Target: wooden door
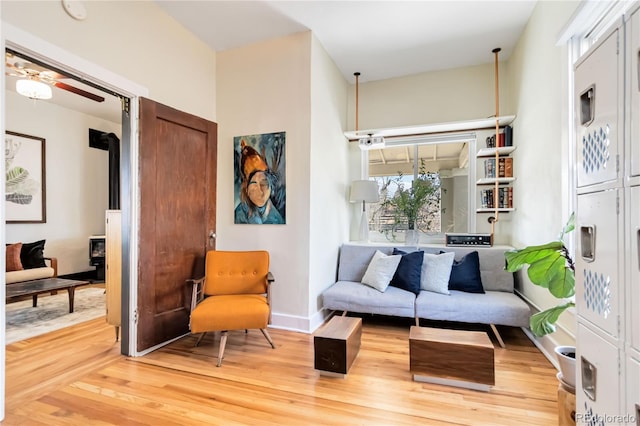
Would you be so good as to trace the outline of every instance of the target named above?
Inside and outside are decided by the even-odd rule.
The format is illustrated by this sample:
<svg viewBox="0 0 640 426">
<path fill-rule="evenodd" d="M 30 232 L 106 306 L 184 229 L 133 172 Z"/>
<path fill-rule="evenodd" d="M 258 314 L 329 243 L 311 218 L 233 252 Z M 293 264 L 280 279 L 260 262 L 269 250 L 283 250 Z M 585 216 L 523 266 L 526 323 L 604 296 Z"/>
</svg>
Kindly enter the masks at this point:
<svg viewBox="0 0 640 426">
<path fill-rule="evenodd" d="M 217 124 L 146 99 L 141 99 L 140 106 L 139 168 L 140 202 L 139 234 L 137 350 L 142 351 L 189 332 L 189 315 L 190 293 L 184 281 L 204 273 L 203 260 L 207 249 L 214 249 L 214 240 L 209 238 L 210 233 L 215 232 L 216 192 Z"/>
</svg>

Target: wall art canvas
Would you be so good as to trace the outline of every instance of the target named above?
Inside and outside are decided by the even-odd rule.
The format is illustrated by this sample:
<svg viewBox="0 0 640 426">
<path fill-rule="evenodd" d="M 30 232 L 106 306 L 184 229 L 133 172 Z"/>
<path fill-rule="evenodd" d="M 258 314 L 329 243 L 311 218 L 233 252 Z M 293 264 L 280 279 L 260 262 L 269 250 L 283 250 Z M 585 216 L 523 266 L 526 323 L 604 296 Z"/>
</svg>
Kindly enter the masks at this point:
<svg viewBox="0 0 640 426">
<path fill-rule="evenodd" d="M 272 133 L 241 136 L 234 137 L 234 208 L 234 224 L 286 224 L 285 139 L 285 132 Z"/>
<path fill-rule="evenodd" d="M 28 135 L 7 131 L 5 137 L 5 156 L 6 178 L 5 194 L 6 218 L 7 223 L 46 223 L 45 160 L 45 139 Z"/>
</svg>

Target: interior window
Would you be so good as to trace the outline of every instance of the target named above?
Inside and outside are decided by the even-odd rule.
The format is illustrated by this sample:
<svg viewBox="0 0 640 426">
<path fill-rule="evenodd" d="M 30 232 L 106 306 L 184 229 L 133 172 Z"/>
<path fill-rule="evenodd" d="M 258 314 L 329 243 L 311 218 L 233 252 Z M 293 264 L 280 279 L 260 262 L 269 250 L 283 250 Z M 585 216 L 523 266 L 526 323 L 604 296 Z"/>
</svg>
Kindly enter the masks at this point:
<svg viewBox="0 0 640 426">
<path fill-rule="evenodd" d="M 378 182 L 381 196 L 379 202 L 371 204 L 368 212 L 371 241 L 405 241 L 407 231 L 410 227 L 409 219 L 397 208 L 397 203 L 389 202 L 397 195 L 398 191 L 410 191 L 416 179 L 423 179 L 434 187 L 434 191 L 418 212 L 414 229 L 419 232 L 421 242 L 444 242 L 444 234 L 450 232 L 469 232 L 469 140 L 460 139 L 443 142 L 431 142 L 417 139 L 398 143 L 391 141 L 385 141 L 385 147 L 362 152 L 368 154 L 368 176 Z"/>
</svg>

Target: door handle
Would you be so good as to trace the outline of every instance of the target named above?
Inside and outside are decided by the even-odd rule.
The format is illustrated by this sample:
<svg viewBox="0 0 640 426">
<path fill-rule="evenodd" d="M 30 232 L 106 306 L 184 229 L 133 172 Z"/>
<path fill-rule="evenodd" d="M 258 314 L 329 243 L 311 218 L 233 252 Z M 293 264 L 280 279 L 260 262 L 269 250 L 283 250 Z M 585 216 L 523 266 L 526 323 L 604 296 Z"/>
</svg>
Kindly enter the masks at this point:
<svg viewBox="0 0 640 426">
<path fill-rule="evenodd" d="M 215 232 L 212 230 L 211 229 L 208 236 L 209 240 L 209 246 L 212 247 L 214 246 L 216 237 L 217 236 Z"/>
</svg>

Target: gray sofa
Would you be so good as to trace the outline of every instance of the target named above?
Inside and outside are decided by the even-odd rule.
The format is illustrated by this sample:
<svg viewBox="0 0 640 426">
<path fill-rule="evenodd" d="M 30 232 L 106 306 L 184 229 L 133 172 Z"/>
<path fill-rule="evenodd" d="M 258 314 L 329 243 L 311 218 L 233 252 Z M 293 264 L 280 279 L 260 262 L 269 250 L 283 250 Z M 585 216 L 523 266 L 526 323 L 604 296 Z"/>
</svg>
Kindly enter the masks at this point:
<svg viewBox="0 0 640 426">
<path fill-rule="evenodd" d="M 390 286 L 383 293 L 360 282 L 376 249 L 389 255 L 395 247 L 405 251 L 416 250 L 400 245 L 385 245 L 348 243 L 341 247 L 339 256 L 337 281 L 322 293 L 323 307 L 329 310 L 375 314 L 415 318 L 417 325 L 420 319 L 489 324 L 496 336 L 500 345 L 505 347 L 495 325 L 502 325 L 518 327 L 528 327 L 531 313 L 528 305 L 514 293 L 514 275 L 504 270 L 504 253 L 509 247 L 451 247 L 422 245 L 418 248 L 428 253 L 437 253 L 441 251 L 454 252 L 456 260 L 472 251 L 479 251 L 480 271 L 485 294 L 469 293 L 453 290 L 448 295 L 422 290 L 418 296 L 411 292 Z"/>
</svg>

